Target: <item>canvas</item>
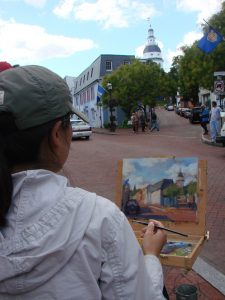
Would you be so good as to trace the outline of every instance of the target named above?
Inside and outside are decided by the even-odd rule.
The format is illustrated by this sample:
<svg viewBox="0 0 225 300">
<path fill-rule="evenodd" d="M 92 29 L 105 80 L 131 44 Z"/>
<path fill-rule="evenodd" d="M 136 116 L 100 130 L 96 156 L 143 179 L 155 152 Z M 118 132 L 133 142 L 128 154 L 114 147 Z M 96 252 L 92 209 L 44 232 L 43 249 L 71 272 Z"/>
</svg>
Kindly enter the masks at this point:
<svg viewBox="0 0 225 300">
<path fill-rule="evenodd" d="M 198 160 L 194 157 L 186 157 L 182 158 L 176 157 L 169 157 L 167 158 L 145 158 L 123 159 L 122 170 L 122 190 L 121 209 L 128 218 L 133 218 L 155 219 L 172 222 L 198 222 L 198 198 L 197 194 L 198 174 Z"/>
</svg>

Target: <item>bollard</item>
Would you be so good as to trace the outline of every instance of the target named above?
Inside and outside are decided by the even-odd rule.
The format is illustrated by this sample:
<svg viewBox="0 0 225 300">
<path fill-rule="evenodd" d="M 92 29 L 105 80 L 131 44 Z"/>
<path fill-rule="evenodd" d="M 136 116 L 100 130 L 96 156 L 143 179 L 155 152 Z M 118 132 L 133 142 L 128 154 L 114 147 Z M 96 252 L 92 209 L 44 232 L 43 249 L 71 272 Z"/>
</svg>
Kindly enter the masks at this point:
<svg viewBox="0 0 225 300">
<path fill-rule="evenodd" d="M 197 300 L 197 297 L 198 291 L 196 286 L 187 284 L 183 284 L 179 286 L 178 286 L 176 290 L 176 300 Z"/>
</svg>

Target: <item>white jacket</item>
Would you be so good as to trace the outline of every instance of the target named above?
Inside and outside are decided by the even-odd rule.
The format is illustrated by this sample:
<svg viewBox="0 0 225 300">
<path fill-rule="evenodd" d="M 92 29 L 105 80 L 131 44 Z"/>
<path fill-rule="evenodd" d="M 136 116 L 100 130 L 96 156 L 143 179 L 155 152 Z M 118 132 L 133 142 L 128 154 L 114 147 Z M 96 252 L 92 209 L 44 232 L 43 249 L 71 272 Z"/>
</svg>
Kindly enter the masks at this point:
<svg viewBox="0 0 225 300">
<path fill-rule="evenodd" d="M 7 218 L 9 223 L 0 233 L 0 300 L 7 300 L 15 299 L 20 300 L 96 300 L 100 299 L 121 300 L 151 300 L 164 299 L 162 294 L 163 280 L 161 264 L 155 256 L 148 255 L 144 257 L 141 249 L 125 216 L 111 201 L 81 189 L 68 187 L 67 178 L 45 170 L 33 170 L 13 174 L 13 181 L 14 187 L 13 200 Z"/>
</svg>

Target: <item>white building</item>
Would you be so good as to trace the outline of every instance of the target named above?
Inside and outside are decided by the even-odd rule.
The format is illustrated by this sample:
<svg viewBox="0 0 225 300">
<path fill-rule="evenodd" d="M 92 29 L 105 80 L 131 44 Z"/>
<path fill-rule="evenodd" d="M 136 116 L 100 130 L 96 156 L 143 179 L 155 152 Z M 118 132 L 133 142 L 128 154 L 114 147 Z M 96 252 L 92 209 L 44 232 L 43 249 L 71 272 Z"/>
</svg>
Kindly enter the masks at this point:
<svg viewBox="0 0 225 300">
<path fill-rule="evenodd" d="M 199 103 L 205 104 L 205 105 L 209 106 L 210 109 L 211 107 L 211 105 L 212 101 L 216 101 L 218 105 L 220 105 L 218 95 L 217 95 L 213 92 L 212 92 L 209 90 L 202 88 L 200 88 L 199 91 L 198 95 L 199 97 Z"/>
<path fill-rule="evenodd" d="M 151 24 L 149 30 L 148 28 L 148 33 L 147 42 L 145 47 L 143 51 L 143 60 L 140 61 L 144 61 L 151 60 L 154 62 L 158 64 L 162 67 L 163 67 L 163 60 L 161 50 L 155 40 L 154 31 L 151 27 Z"/>
</svg>

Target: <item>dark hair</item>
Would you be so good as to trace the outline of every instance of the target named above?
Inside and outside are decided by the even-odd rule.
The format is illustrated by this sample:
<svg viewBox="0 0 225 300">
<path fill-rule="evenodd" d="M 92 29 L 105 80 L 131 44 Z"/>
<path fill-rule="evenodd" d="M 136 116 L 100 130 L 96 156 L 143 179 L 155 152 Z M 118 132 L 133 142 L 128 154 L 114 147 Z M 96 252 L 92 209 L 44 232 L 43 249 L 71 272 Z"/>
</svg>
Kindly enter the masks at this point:
<svg viewBox="0 0 225 300">
<path fill-rule="evenodd" d="M 217 106 L 217 102 L 216 101 L 212 101 L 212 106 L 215 107 Z"/>
<path fill-rule="evenodd" d="M 15 124 L 13 116 L 9 113 L 5 113 L 0 115 L 0 180 L 0 227 L 6 226 L 6 215 L 10 206 L 13 190 L 13 186 L 11 174 L 13 167 L 18 164 L 31 163 L 37 163 L 38 159 L 41 142 L 43 141 L 44 137 L 48 136 L 48 140 L 49 142 L 50 133 L 53 126 L 58 119 L 49 122 L 39 126 L 24 130 L 18 130 Z M 61 123 L 62 128 L 67 128 L 70 123 L 70 114 L 68 114 L 61 118 L 62 124 Z"/>
</svg>

